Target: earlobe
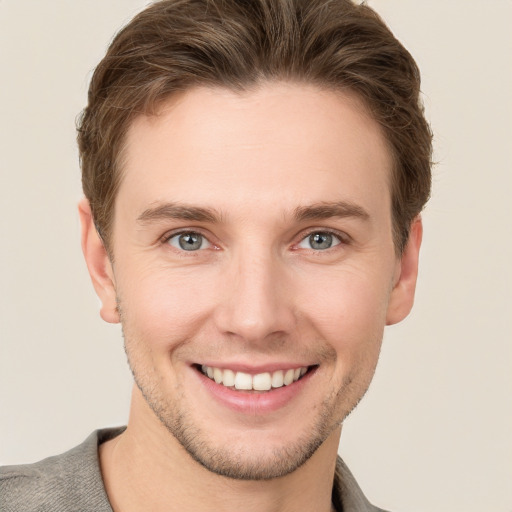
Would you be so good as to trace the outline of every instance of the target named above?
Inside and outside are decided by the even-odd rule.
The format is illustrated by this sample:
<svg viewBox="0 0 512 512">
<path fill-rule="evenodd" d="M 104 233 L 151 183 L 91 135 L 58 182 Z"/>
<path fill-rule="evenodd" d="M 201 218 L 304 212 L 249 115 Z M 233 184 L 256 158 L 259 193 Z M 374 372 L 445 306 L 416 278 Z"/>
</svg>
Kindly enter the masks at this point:
<svg viewBox="0 0 512 512">
<path fill-rule="evenodd" d="M 88 199 L 84 198 L 79 203 L 78 207 L 81 226 L 81 241 L 82 249 L 93 285 L 102 305 L 100 312 L 101 317 L 106 321 L 110 323 L 119 323 L 120 319 L 117 307 L 114 276 L 111 262 L 102 240 L 98 234 L 94 223 L 90 206 Z"/>
<path fill-rule="evenodd" d="M 411 225 L 409 237 L 406 247 L 397 265 L 397 276 L 391 294 L 387 312 L 386 323 L 388 325 L 396 324 L 405 318 L 411 310 L 413 305 L 418 272 L 419 254 L 422 238 L 423 229 L 421 217 L 419 216 L 414 219 Z"/>
</svg>

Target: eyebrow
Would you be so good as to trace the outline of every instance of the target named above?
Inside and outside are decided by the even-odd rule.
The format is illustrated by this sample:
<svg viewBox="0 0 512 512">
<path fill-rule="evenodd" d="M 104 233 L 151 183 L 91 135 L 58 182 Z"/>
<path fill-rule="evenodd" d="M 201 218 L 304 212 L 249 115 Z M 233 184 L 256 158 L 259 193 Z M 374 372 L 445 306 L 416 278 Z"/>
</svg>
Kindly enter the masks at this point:
<svg viewBox="0 0 512 512">
<path fill-rule="evenodd" d="M 175 203 L 163 203 L 147 209 L 138 216 L 137 222 L 141 224 L 147 224 L 155 221 L 170 220 L 181 220 L 212 223 L 221 223 L 222 216 L 216 209 L 194 206 L 186 206 Z M 370 217 L 369 213 L 363 208 L 356 204 L 344 201 L 331 203 L 323 202 L 305 206 L 299 206 L 294 211 L 294 217 L 296 221 L 301 222 L 315 220 L 320 220 L 330 218 L 358 218 L 362 220 L 368 220 Z"/>
<path fill-rule="evenodd" d="M 214 209 L 201 207 L 180 205 L 175 203 L 164 203 L 151 208 L 147 209 L 138 216 L 137 221 L 142 224 L 146 224 L 151 222 L 171 219 L 174 220 L 182 220 L 213 223 L 219 223 L 221 219 L 221 215 Z"/>
<path fill-rule="evenodd" d="M 341 218 L 357 218 L 366 221 L 370 219 L 370 215 L 365 209 L 358 205 L 350 202 L 342 201 L 331 203 L 324 202 L 306 206 L 297 207 L 294 212 L 294 215 L 297 221 L 304 221 L 319 220 L 336 217 Z"/>
</svg>

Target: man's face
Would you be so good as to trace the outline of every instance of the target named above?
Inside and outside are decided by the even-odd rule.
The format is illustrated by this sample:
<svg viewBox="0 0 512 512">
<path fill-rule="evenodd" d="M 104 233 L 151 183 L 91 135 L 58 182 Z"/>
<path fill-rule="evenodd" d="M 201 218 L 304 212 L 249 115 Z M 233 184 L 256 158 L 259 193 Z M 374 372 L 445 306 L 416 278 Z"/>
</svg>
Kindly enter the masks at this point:
<svg viewBox="0 0 512 512">
<path fill-rule="evenodd" d="M 116 199 L 112 249 L 114 263 L 110 274 L 118 303 L 130 365 L 141 393 L 134 398 L 151 406 L 136 409 L 153 421 L 161 421 L 195 459 L 212 471 L 236 478 L 269 478 L 284 475 L 300 466 L 337 428 L 367 390 L 377 362 L 384 326 L 404 317 L 402 302 L 413 298 L 400 296 L 401 261 L 396 257 L 392 236 L 390 193 L 391 158 L 380 129 L 354 97 L 302 85 L 274 83 L 240 95 L 223 89 L 196 88 L 166 102 L 158 116 L 136 118 L 127 136 L 122 182 Z M 117 307 L 111 296 L 103 299 L 103 311 Z"/>
</svg>

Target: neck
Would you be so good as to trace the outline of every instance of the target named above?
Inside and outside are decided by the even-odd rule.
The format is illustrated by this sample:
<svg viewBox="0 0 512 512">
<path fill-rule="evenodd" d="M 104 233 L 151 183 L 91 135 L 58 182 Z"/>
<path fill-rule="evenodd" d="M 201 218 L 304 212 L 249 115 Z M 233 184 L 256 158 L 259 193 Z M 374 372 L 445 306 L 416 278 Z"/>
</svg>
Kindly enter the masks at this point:
<svg viewBox="0 0 512 512">
<path fill-rule="evenodd" d="M 292 473 L 276 479 L 253 481 L 231 479 L 210 472 L 193 459 L 157 419 L 147 405 L 134 397 L 128 427 L 124 433 L 100 447 L 100 463 L 106 490 L 114 512 L 130 512 L 138 510 L 151 510 L 157 512 L 169 512 L 185 510 L 193 512 L 210 509 L 219 512 L 238 510 L 265 512 L 306 511 L 312 510 L 328 512 L 332 510 L 331 499 L 332 488 L 340 429 L 333 432 L 306 463 Z"/>
</svg>

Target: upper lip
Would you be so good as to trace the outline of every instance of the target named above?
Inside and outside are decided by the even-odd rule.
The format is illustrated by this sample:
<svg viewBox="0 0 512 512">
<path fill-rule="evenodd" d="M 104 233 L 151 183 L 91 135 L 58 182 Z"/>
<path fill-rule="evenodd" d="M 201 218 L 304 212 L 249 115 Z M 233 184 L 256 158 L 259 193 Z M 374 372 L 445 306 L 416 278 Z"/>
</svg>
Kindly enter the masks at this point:
<svg viewBox="0 0 512 512">
<path fill-rule="evenodd" d="M 200 366 L 204 365 L 212 368 L 229 369 L 235 372 L 242 372 L 255 375 L 268 372 L 271 373 L 280 370 L 298 369 L 297 368 L 314 366 L 315 364 L 300 362 L 274 362 L 263 364 L 258 364 L 258 365 L 236 362 L 208 361 L 204 361 L 200 362 L 196 362 L 193 364 Z"/>
</svg>

